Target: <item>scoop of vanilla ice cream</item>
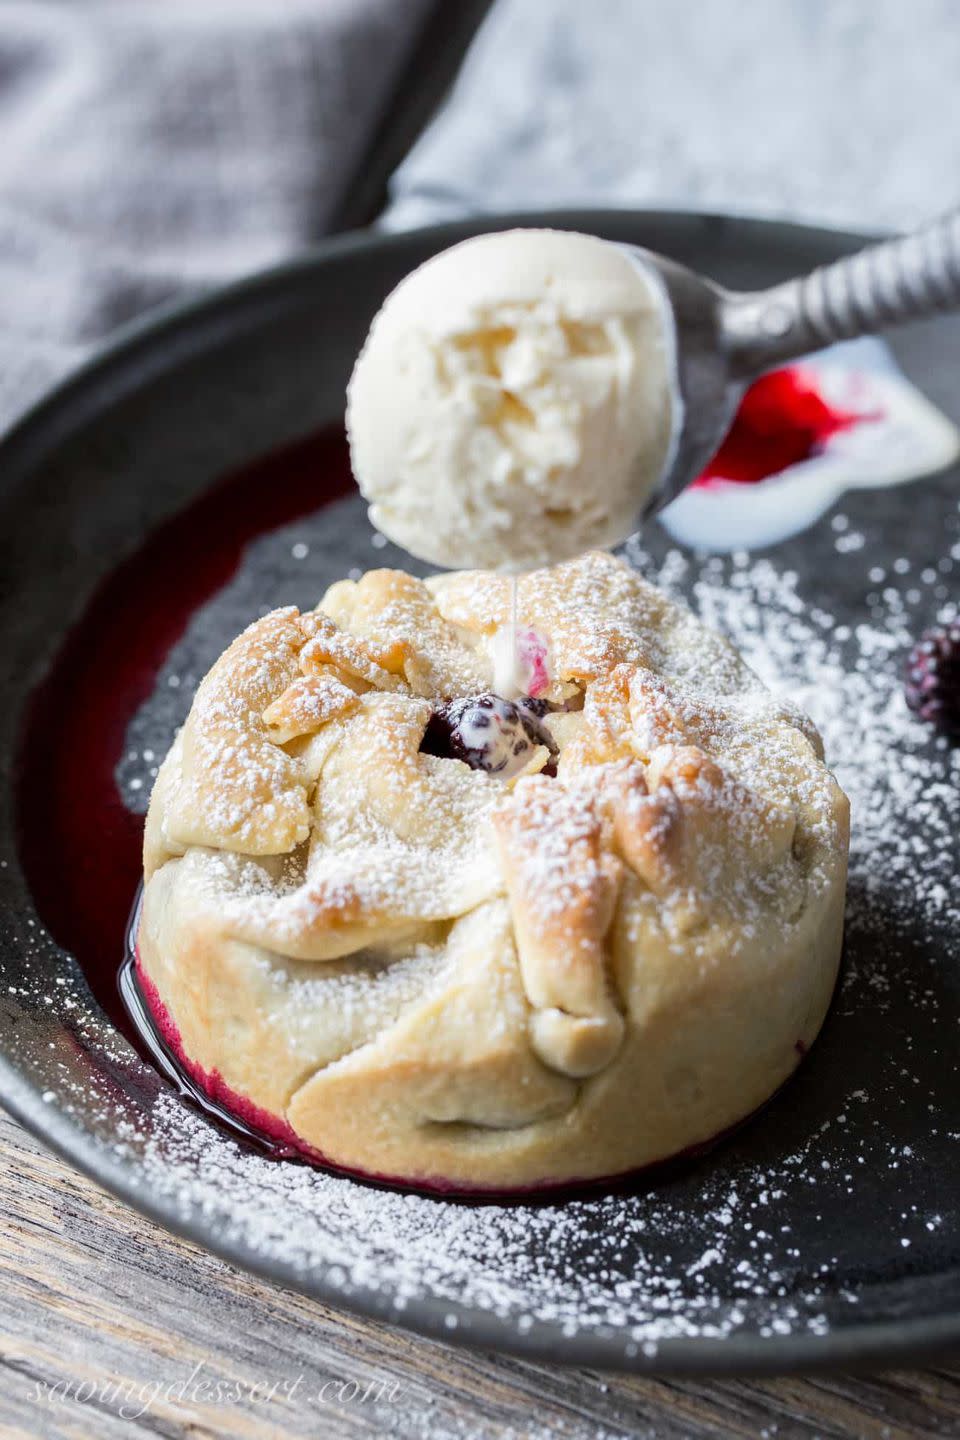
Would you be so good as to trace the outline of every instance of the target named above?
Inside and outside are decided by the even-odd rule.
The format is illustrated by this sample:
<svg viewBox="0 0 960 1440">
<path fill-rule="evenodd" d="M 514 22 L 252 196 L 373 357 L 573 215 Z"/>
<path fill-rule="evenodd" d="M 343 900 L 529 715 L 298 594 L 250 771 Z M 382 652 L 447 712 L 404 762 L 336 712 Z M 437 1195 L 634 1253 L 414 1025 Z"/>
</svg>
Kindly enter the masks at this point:
<svg viewBox="0 0 960 1440">
<path fill-rule="evenodd" d="M 376 527 L 409 552 L 432 563 L 452 567 L 527 568 L 623 540 L 636 526 L 637 514 L 661 474 L 680 415 L 675 394 L 672 321 L 657 277 L 619 247 L 591 236 L 550 230 L 514 230 L 471 238 L 432 258 L 399 283 L 375 318 L 348 387 L 347 424 L 354 472 Z"/>
</svg>

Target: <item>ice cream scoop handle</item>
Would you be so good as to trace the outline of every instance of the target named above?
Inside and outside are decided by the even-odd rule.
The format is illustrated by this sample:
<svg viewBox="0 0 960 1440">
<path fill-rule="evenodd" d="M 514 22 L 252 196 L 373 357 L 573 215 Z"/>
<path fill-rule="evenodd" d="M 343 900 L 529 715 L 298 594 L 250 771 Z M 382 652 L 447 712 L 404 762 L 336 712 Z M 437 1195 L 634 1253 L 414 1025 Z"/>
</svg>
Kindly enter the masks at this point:
<svg viewBox="0 0 960 1440">
<path fill-rule="evenodd" d="M 726 295 L 720 312 L 721 335 L 733 375 L 746 380 L 777 364 L 842 339 L 848 339 L 911 320 L 960 307 L 960 210 L 954 210 L 914 233 L 879 243 L 762 292 Z"/>
</svg>

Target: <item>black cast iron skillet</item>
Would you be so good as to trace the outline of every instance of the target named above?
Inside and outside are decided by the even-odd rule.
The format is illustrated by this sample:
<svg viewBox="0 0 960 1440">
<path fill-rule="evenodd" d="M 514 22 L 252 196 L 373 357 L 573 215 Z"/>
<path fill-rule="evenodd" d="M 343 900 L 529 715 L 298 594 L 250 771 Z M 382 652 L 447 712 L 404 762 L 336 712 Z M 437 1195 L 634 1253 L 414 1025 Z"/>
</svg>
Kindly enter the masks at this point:
<svg viewBox="0 0 960 1440">
<path fill-rule="evenodd" d="M 92 997 L 70 956 L 45 934 L 45 914 L 23 873 L 13 801 L 15 759 L 30 695 L 99 583 L 159 525 L 229 470 L 340 418 L 349 368 L 378 303 L 403 274 L 430 254 L 478 230 L 531 222 L 579 228 L 657 249 L 736 288 L 767 285 L 849 251 L 864 238 L 782 224 L 652 213 L 564 212 L 460 224 L 401 236 L 346 235 L 300 260 L 136 327 L 33 410 L 0 445 L 0 757 L 0 1100 L 22 1123 L 75 1165 L 145 1214 L 251 1270 L 325 1299 L 472 1345 L 505 1348 L 551 1360 L 619 1368 L 738 1373 L 895 1362 L 948 1349 L 960 1339 L 960 1155 L 950 1135 L 960 1130 L 952 1054 L 960 994 L 952 971 L 960 958 L 954 936 L 930 935 L 921 915 L 904 942 L 904 966 L 927 967 L 939 1000 L 937 1029 L 911 1013 L 908 993 L 887 995 L 884 1006 L 836 1007 L 812 1056 L 777 1101 L 721 1149 L 663 1182 L 656 1204 L 678 1203 L 694 1214 L 699 1185 L 719 1171 L 735 1184 L 740 1167 L 770 1162 L 818 1128 L 837 1088 L 862 1072 L 864 1092 L 909 1023 L 914 1038 L 911 1059 L 924 1093 L 891 1120 L 864 1103 L 842 1143 L 852 1148 L 889 1122 L 896 1144 L 923 1138 L 924 1166 L 876 1175 L 850 1197 L 824 1178 L 793 1216 L 798 1248 L 832 1259 L 815 1280 L 825 1328 L 779 1333 L 762 1301 L 721 1340 L 704 1333 L 667 1340 L 647 1355 L 616 1326 L 566 1329 L 542 1317 L 521 1329 L 516 1315 L 486 1312 L 415 1287 L 399 1310 L 389 1285 L 348 1283 L 334 1271 L 317 1272 L 232 1238 L 215 1220 L 152 1185 L 143 1162 L 154 1104 L 165 1084 L 120 1035 Z M 924 555 L 931 533 L 956 511 L 956 473 L 917 485 L 847 497 L 844 506 L 854 523 L 881 515 L 889 555 Z M 828 599 L 833 613 L 854 623 L 863 612 L 864 594 L 841 573 L 826 520 L 781 551 L 809 600 Z M 943 321 L 899 335 L 896 353 L 915 382 L 957 419 L 958 322 Z M 340 503 L 338 525 L 308 586 L 313 595 L 361 554 L 376 564 L 361 506 Z M 910 1203 L 937 1210 L 941 1224 L 905 1256 L 896 1243 L 898 1216 Z M 83 860 L 54 850 L 42 857 L 47 894 L 62 870 Z M 300 593 L 286 595 L 283 574 L 264 576 L 264 601 L 305 600 L 301 568 Z M 880 926 L 852 940 L 860 966 L 887 940 Z M 593 1283 L 602 1284 L 590 1244 L 572 1259 Z M 717 1316 L 732 1305 L 721 1266 L 716 1281 Z M 750 1252 L 745 1234 L 731 1243 L 725 1265 Z M 200 637 L 216 651 L 229 635 Z"/>
</svg>

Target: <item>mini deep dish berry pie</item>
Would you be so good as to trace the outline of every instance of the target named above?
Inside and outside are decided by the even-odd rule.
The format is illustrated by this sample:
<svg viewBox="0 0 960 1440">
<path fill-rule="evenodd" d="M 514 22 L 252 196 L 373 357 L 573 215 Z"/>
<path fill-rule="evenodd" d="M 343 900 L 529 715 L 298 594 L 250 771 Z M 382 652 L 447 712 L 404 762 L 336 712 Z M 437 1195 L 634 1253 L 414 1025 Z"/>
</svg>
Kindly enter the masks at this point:
<svg viewBox="0 0 960 1440">
<path fill-rule="evenodd" d="M 611 555 L 596 552 L 519 580 L 519 619 L 549 645 L 549 671 L 535 700 L 509 701 L 491 694 L 494 633 L 509 619 L 509 580 L 492 572 L 453 573 L 424 582 L 388 569 L 334 585 L 314 613 L 278 609 L 243 632 L 211 670 L 158 777 L 148 814 L 139 961 L 141 982 L 163 1032 L 207 1092 L 313 1157 L 351 1171 L 442 1189 L 510 1191 L 620 1175 L 706 1142 L 760 1106 L 790 1074 L 819 1030 L 833 990 L 840 953 L 848 839 L 848 802 L 822 761 L 818 734 L 802 715 L 770 697 L 729 644 Z"/>
</svg>

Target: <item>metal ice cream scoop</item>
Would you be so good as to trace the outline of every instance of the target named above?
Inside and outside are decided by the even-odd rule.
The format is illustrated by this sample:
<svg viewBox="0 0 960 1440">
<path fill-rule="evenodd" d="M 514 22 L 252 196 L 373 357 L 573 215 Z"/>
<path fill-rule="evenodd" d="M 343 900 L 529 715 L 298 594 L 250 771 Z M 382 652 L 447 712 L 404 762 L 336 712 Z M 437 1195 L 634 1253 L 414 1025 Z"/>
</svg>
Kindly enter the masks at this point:
<svg viewBox="0 0 960 1440">
<path fill-rule="evenodd" d="M 645 516 L 662 509 L 698 476 L 719 447 L 745 388 L 764 371 L 801 355 L 896 324 L 960 307 L 960 210 L 955 210 L 912 234 L 873 245 L 857 253 L 761 292 L 729 292 L 681 265 L 639 247 L 629 247 L 640 262 L 652 266 L 665 286 L 675 325 L 677 379 L 683 406 L 682 424 L 656 489 L 645 502 Z"/>
</svg>

